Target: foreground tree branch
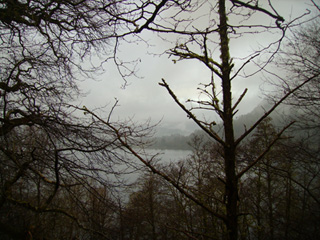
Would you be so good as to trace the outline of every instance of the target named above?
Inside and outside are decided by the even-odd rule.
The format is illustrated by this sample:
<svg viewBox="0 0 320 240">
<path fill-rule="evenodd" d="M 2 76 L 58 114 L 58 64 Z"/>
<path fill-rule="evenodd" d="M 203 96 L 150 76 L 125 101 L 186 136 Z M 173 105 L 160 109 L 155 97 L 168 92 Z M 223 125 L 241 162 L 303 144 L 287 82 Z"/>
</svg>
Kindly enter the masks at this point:
<svg viewBox="0 0 320 240">
<path fill-rule="evenodd" d="M 265 149 L 259 156 L 246 167 L 237 174 L 237 178 L 239 178 L 239 179 L 253 167 L 267 154 L 275 143 L 280 140 L 283 133 L 295 123 L 293 122 L 291 122 L 291 123 L 284 127 L 276 136 L 273 140 Z"/>
<path fill-rule="evenodd" d="M 282 103 L 297 91 L 303 87 L 305 85 L 318 77 L 320 74 L 317 74 L 313 76 L 302 82 L 302 83 L 290 90 L 278 101 L 262 116 L 261 116 L 259 120 L 258 120 L 246 131 L 236 140 L 236 143 L 237 145 L 254 130 L 261 122 L 265 119 Z"/>
<path fill-rule="evenodd" d="M 176 182 L 175 180 L 170 177 L 165 173 L 159 170 L 157 166 L 153 166 L 152 162 L 153 158 L 149 160 L 146 159 L 141 156 L 138 152 L 133 149 L 130 143 L 130 135 L 128 135 L 121 133 L 121 129 L 118 129 L 115 127 L 109 122 L 107 122 L 93 112 L 87 109 L 84 111 L 91 115 L 102 123 L 110 128 L 116 135 L 118 140 L 121 144 L 121 146 L 125 147 L 131 153 L 142 163 L 154 173 L 158 175 L 164 179 L 178 190 L 178 191 L 189 199 L 193 201 L 200 206 L 204 208 L 204 209 L 218 218 L 224 221 L 226 221 L 226 217 L 216 212 L 208 206 L 207 206 L 193 195 L 189 193 L 189 191 L 183 188 L 184 187 L 179 184 L 179 181 Z"/>
<path fill-rule="evenodd" d="M 200 122 L 193 113 L 186 108 L 178 99 L 172 91 L 169 86 L 165 81 L 166 80 L 162 79 L 162 83 L 159 83 L 160 86 L 162 86 L 166 88 L 170 95 L 179 106 L 186 112 L 188 117 L 190 118 L 203 130 L 211 137 L 221 144 L 224 145 L 224 141 L 214 132 L 209 129 Z"/>
</svg>

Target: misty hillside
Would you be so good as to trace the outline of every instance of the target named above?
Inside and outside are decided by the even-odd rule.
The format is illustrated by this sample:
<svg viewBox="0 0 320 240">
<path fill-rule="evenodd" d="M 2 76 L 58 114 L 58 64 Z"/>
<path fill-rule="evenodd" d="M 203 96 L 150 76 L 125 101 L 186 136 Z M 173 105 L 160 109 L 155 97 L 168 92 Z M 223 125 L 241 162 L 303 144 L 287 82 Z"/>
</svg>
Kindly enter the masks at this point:
<svg viewBox="0 0 320 240">
<path fill-rule="evenodd" d="M 154 143 L 150 148 L 161 149 L 169 149 L 190 150 L 191 148 L 189 145 L 193 136 L 196 135 L 205 135 L 203 131 L 199 129 L 194 131 L 190 134 L 185 134 L 179 129 L 176 130 L 163 128 L 160 130 L 164 132 L 163 136 L 156 137 Z M 243 132 L 254 124 L 271 106 L 268 102 L 264 101 L 255 108 L 249 113 L 238 117 L 235 117 L 234 122 L 234 132 L 236 137 L 240 136 Z M 291 118 L 291 113 L 289 106 L 281 106 L 269 116 L 271 116 L 273 125 L 277 128 L 283 127 L 286 121 Z M 220 135 L 222 135 L 223 131 L 222 123 L 218 123 L 213 129 Z"/>
</svg>

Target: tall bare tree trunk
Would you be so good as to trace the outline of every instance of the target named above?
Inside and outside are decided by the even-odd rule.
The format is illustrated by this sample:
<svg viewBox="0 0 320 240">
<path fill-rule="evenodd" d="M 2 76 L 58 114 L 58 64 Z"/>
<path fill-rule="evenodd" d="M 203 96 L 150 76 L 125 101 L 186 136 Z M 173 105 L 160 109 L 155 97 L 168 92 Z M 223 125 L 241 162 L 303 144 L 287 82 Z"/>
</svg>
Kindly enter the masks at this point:
<svg viewBox="0 0 320 240">
<path fill-rule="evenodd" d="M 226 222 L 228 234 L 228 240 L 236 240 L 238 235 L 238 225 L 237 218 L 238 209 L 237 205 L 238 197 L 238 180 L 236 174 L 235 167 L 235 150 L 236 148 L 234 136 L 233 121 L 232 102 L 231 85 L 230 73 L 232 68 L 229 52 L 229 40 L 227 30 L 228 30 L 226 8 L 225 4 L 225 0 L 219 0 L 219 7 L 220 27 L 219 31 L 220 39 L 220 46 L 222 65 L 222 77 L 223 99 L 223 116 L 224 126 L 225 142 L 224 149 L 225 171 L 225 190 L 226 204 L 227 218 Z"/>
</svg>

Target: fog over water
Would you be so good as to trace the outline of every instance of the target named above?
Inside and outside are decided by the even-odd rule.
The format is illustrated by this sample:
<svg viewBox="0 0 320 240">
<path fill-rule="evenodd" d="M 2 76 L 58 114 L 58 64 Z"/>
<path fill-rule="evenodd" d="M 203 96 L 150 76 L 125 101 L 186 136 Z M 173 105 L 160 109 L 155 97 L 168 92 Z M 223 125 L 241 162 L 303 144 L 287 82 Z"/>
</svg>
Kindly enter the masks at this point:
<svg viewBox="0 0 320 240">
<path fill-rule="evenodd" d="M 115 103 L 115 98 L 119 100 L 119 105 L 114 112 L 114 120 L 120 119 L 133 118 L 137 123 L 151 118 L 152 123 L 162 122 L 157 129 L 158 135 L 167 135 L 171 133 L 182 133 L 186 135 L 194 131 L 197 127 L 175 103 L 164 88 L 158 85 L 162 78 L 166 80 L 181 102 L 183 103 L 190 98 L 195 100 L 199 99 L 199 92 L 196 90 L 200 82 L 207 83 L 210 79 L 211 75 L 207 68 L 203 66 L 199 62 L 187 60 L 175 63 L 165 54 L 161 54 L 174 45 L 165 42 L 153 34 L 147 31 L 143 31 L 140 37 L 146 41 L 137 42 L 135 38 L 131 38 L 129 42 L 121 42 L 118 53 L 119 59 L 126 62 L 137 60 L 136 65 L 136 70 L 137 76 L 132 76 L 126 79 L 128 84 L 125 89 L 122 88 L 124 81 L 119 75 L 113 62 L 104 64 L 104 73 L 96 78 L 96 82 L 89 79 L 81 84 L 81 87 L 88 95 L 80 101 L 90 109 L 108 105 L 110 107 Z M 262 100 L 261 88 L 265 89 L 269 87 L 263 83 L 262 75 L 248 78 L 237 77 L 233 82 L 233 96 L 235 100 L 240 96 L 245 88 L 248 88 L 248 92 L 239 106 L 239 111 L 236 117 L 249 112 L 255 108 Z M 310 1 L 298 0 L 278 0 L 275 4 L 275 8 L 279 10 L 279 14 L 285 17 L 286 21 L 290 21 L 294 17 L 300 14 L 306 13 L 311 4 Z M 231 40 L 231 55 L 241 57 L 253 52 L 263 43 L 272 39 L 257 38 L 251 35 L 239 39 Z M 218 121 L 217 115 L 203 113 L 199 113 L 200 117 L 206 114 L 205 117 L 208 121 Z M 246 69 L 246 73 L 250 73 L 254 68 L 254 64 Z M 237 60 L 235 59 L 235 64 L 237 67 Z M 187 103 L 187 107 L 192 106 Z"/>
<path fill-rule="evenodd" d="M 184 160 L 193 152 L 189 150 L 178 150 L 166 149 L 162 150 L 154 149 L 148 149 L 147 151 L 151 153 L 160 153 L 159 158 L 160 158 L 162 163 L 164 163 L 177 162 L 181 160 Z"/>
</svg>

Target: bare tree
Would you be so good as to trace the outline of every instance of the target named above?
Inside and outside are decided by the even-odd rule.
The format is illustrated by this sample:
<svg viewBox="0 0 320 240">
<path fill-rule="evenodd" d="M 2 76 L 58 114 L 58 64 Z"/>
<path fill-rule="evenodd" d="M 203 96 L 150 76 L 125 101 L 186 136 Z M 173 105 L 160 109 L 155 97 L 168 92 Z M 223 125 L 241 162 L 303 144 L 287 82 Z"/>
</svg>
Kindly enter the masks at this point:
<svg viewBox="0 0 320 240">
<path fill-rule="evenodd" d="M 242 136 L 235 138 L 233 121 L 240 103 L 245 96 L 247 89 L 234 100 L 233 91 L 231 85 L 252 62 L 258 64 L 256 59 L 266 51 L 273 50 L 265 62 L 256 67 L 257 72 L 262 71 L 278 51 L 282 40 L 291 23 L 284 20 L 274 7 L 271 0 L 267 2 L 257 1 L 220 0 L 213 2 L 201 0 L 123 1 L 27 1 L 9 0 L 2 3 L 0 12 L 1 46 L 2 53 L 1 90 L 1 150 L 10 173 L 4 176 L 2 181 L 1 204 L 16 204 L 35 212 L 53 212 L 63 214 L 74 221 L 82 229 L 89 230 L 78 218 L 63 210 L 51 207 L 61 188 L 70 189 L 70 185 L 79 184 L 91 188 L 90 184 L 84 176 L 106 185 L 103 174 L 115 173 L 113 163 L 132 163 L 126 160 L 125 154 L 132 154 L 153 172 L 161 176 L 179 192 L 225 224 L 224 239 L 237 240 L 239 219 L 244 213 L 238 212 L 241 201 L 239 186 L 242 177 L 250 171 L 266 154 L 278 140 L 291 123 L 276 133 L 274 137 L 255 159 L 247 165 L 239 164 L 237 152 L 242 141 L 289 96 L 317 76 L 310 76 L 289 90 L 249 128 L 244 128 Z M 181 102 L 164 78 L 160 84 L 180 107 L 208 136 L 219 144 L 220 154 L 223 160 L 223 170 L 218 180 L 224 184 L 223 203 L 225 211 L 220 212 L 198 197 L 197 192 L 180 183 L 178 178 L 171 175 L 154 163 L 155 156 L 145 157 L 141 149 L 136 150 L 135 146 L 142 146 L 149 127 L 128 126 L 128 122 L 113 122 L 110 114 L 102 117 L 89 109 L 69 104 L 77 95 L 78 91 L 75 80 L 97 68 L 85 69 L 82 61 L 92 58 L 92 53 L 106 52 L 105 44 L 113 40 L 112 57 L 123 77 L 131 73 L 116 57 L 118 41 L 130 34 L 137 34 L 146 30 L 154 32 L 166 40 L 166 35 L 175 36 L 172 48 L 167 51 L 174 61 L 187 60 L 197 60 L 210 71 L 211 78 L 201 84 L 199 89 L 204 98 L 190 100 L 191 108 Z M 248 56 L 234 56 L 230 45 L 247 34 L 251 37 L 257 33 L 263 35 L 269 33 L 276 37 L 259 49 Z M 21 200 L 14 188 L 24 179 L 38 179 L 45 183 L 49 194 L 38 191 L 39 206 Z M 214 129 L 215 122 L 202 119 L 196 110 L 206 111 L 217 116 L 223 121 L 223 134 Z M 74 114 L 78 111 L 84 113 L 83 118 L 75 118 Z M 37 138 L 34 143 L 28 131 L 32 131 Z M 27 145 L 22 144 L 27 135 L 30 139 Z M 31 166 L 41 164 L 46 167 L 37 169 Z M 257 22 L 252 22 L 251 16 L 257 16 Z"/>
<path fill-rule="evenodd" d="M 94 195 L 98 199 L 103 197 L 103 192 L 96 190 L 97 186 L 107 188 L 111 193 L 113 188 L 122 184 L 118 177 L 128 169 L 128 152 L 125 152 L 118 140 L 120 129 L 123 135 L 135 136 L 134 146 L 142 144 L 142 138 L 150 130 L 147 124 L 143 127 L 135 126 L 127 121 L 112 121 L 111 114 L 116 104 L 105 110 L 104 118 L 108 125 L 102 125 L 88 114 L 86 107 L 80 107 L 75 104 L 81 92 L 78 88 L 78 79 L 90 78 L 103 69 L 103 62 L 106 58 L 114 60 L 123 77 L 132 73 L 117 58 L 118 42 L 129 34 L 137 32 L 138 23 L 147 26 L 158 9 L 158 5 L 152 2 L 144 4 L 133 1 L 62 1 L 58 0 L 48 1 L 37 1 L 8 0 L 0 2 L 0 60 L 1 64 L 0 81 L 0 127 L 1 179 L 0 208 L 4 214 L 12 214 L 25 220 L 26 225 L 22 224 L 19 231 L 10 231 L 10 226 L 15 219 L 1 217 L 1 232 L 22 238 L 35 232 L 27 225 L 32 223 L 27 218 L 33 214 L 46 215 L 49 223 L 50 216 L 64 216 L 77 226 L 78 231 L 93 231 L 107 239 L 106 233 L 91 227 L 90 223 L 62 203 L 68 199 L 73 199 L 72 203 L 82 206 L 84 213 L 88 206 L 80 199 L 76 200 L 79 184 L 89 194 Z M 51 238 L 63 238 L 63 236 L 52 235 Z M 100 57 L 100 64 L 93 60 Z M 154 7 L 146 12 L 144 8 Z"/>
<path fill-rule="evenodd" d="M 285 46 L 279 53 L 274 64 L 285 73 L 287 77 L 279 77 L 272 81 L 276 84 L 281 91 L 287 92 L 303 82 L 307 79 L 312 78 L 312 80 L 297 91 L 285 102 L 294 107 L 295 119 L 304 130 L 310 130 L 319 128 L 319 114 L 318 110 L 319 100 L 319 31 L 319 8 L 313 0 L 312 3 L 318 8 L 314 9 L 311 9 L 313 14 L 303 25 L 292 28 L 285 40 Z"/>
<path fill-rule="evenodd" d="M 197 60 L 208 69 L 212 76 L 209 81 L 201 84 L 199 89 L 204 97 L 197 100 L 188 100 L 193 104 L 190 109 L 186 104 L 181 102 L 175 93 L 164 79 L 160 83 L 168 92 L 173 99 L 187 115 L 191 119 L 211 138 L 217 142 L 223 149 L 221 153 L 223 160 L 223 177 L 219 179 L 224 183 L 224 200 L 225 212 L 220 213 L 207 204 L 194 192 L 187 186 L 180 185 L 179 179 L 171 177 L 153 164 L 152 159 L 145 159 L 139 156 L 129 145 L 125 146 L 156 174 L 160 175 L 169 182 L 182 194 L 225 223 L 226 228 L 225 239 L 238 239 L 238 220 L 244 213 L 239 212 L 239 206 L 241 202 L 241 196 L 239 196 L 239 185 L 241 178 L 251 170 L 266 154 L 279 139 L 283 133 L 293 123 L 289 124 L 275 134 L 273 139 L 269 143 L 253 161 L 245 166 L 238 164 L 237 150 L 244 139 L 290 95 L 307 83 L 311 81 L 313 77 L 308 78 L 287 92 L 251 126 L 243 129 L 243 134 L 237 139 L 234 135 L 234 129 L 233 120 L 240 104 L 247 91 L 246 87 L 242 94 L 234 101 L 232 94 L 232 82 L 241 77 L 241 73 L 253 62 L 256 67 L 256 72 L 262 71 L 278 51 L 286 31 L 290 26 L 291 22 L 286 22 L 273 6 L 272 2 L 252 1 L 248 2 L 235 0 L 220 0 L 215 2 L 201 1 L 167 1 L 145 29 L 157 33 L 164 38 L 167 33 L 176 37 L 173 41 L 174 47 L 166 52 L 172 57 L 174 62 L 185 60 Z M 269 32 L 277 36 L 248 56 L 233 57 L 230 48 L 234 42 L 248 34 L 252 36 L 257 33 L 263 35 Z M 200 118 L 202 114 L 198 115 L 196 110 L 207 111 L 210 115 L 214 113 L 223 121 L 223 130 L 221 134 L 214 129 L 215 122 Z M 260 56 L 269 51 L 273 51 L 264 62 L 260 64 L 255 60 Z M 250 16 L 256 16 L 257 23 L 250 20 Z M 258 18 L 265 19 L 258 22 Z"/>
</svg>

